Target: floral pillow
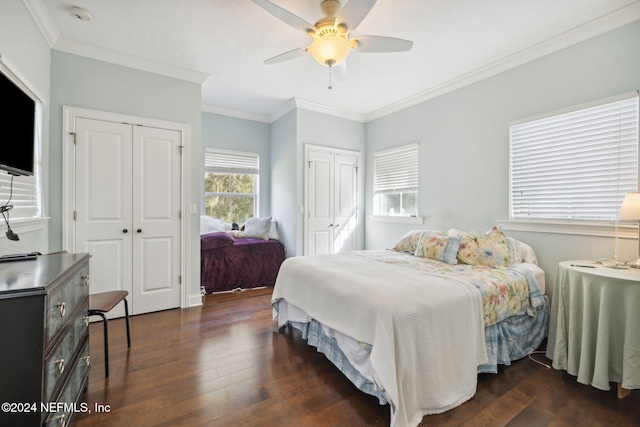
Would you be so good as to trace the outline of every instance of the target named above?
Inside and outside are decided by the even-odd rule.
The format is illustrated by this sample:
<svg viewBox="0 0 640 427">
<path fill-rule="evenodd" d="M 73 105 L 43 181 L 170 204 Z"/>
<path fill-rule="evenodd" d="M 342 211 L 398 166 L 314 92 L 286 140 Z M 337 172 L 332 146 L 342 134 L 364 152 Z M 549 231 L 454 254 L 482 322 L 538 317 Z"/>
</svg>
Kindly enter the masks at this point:
<svg viewBox="0 0 640 427">
<path fill-rule="evenodd" d="M 450 264 L 458 264 L 457 256 L 462 237 L 460 236 L 453 236 L 430 234 L 424 232 L 420 238 L 415 252 L 415 256 L 429 258 L 444 262 Z"/>
<path fill-rule="evenodd" d="M 397 242 L 393 248 L 393 250 L 410 253 L 410 254 L 414 255 L 416 251 L 418 244 L 423 233 L 446 235 L 446 233 L 440 231 L 420 230 L 413 230 L 404 235 L 401 240 Z"/>
<path fill-rule="evenodd" d="M 498 227 L 494 227 L 482 236 L 478 236 L 474 233 L 455 232 L 453 233 L 461 236 L 460 246 L 457 257 L 459 261 L 466 264 L 473 265 L 496 266 L 508 267 L 510 265 L 509 248 L 507 245 L 505 237 Z"/>
</svg>

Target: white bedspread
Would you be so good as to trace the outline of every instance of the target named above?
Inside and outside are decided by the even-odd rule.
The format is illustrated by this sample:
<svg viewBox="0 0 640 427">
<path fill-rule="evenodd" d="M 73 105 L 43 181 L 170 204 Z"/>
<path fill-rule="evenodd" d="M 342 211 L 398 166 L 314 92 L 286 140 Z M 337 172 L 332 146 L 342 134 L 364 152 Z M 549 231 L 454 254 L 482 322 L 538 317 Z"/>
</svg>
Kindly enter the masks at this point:
<svg viewBox="0 0 640 427">
<path fill-rule="evenodd" d="M 371 361 L 376 382 L 384 390 L 392 409 L 391 425 L 401 427 L 418 425 L 424 415 L 443 412 L 464 403 L 475 394 L 477 383 L 477 366 L 487 362 L 481 298 L 478 290 L 472 285 L 442 276 L 422 272 L 347 254 L 290 257 L 281 266 L 272 297 L 273 302 L 283 299 L 301 309 L 312 318 L 331 328 L 355 339 L 372 345 Z"/>
</svg>

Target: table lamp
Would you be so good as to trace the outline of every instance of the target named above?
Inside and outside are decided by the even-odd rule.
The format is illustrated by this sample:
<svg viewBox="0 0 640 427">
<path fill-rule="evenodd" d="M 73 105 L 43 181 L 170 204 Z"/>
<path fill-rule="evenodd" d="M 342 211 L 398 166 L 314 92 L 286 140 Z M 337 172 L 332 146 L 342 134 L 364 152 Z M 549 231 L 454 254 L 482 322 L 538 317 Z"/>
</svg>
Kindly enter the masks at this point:
<svg viewBox="0 0 640 427">
<path fill-rule="evenodd" d="M 618 215 L 619 219 L 640 221 L 640 193 L 636 192 L 630 192 L 626 194 L 624 199 Z M 639 227 L 639 254 L 637 258 L 626 263 L 630 267 L 636 268 L 640 268 L 640 225 Z"/>
</svg>

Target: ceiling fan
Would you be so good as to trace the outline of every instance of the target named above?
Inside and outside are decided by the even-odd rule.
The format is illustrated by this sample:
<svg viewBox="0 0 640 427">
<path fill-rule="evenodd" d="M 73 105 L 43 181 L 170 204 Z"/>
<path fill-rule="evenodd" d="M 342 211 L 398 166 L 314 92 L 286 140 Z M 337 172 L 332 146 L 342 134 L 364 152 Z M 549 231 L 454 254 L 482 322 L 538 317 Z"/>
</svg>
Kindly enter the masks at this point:
<svg viewBox="0 0 640 427">
<path fill-rule="evenodd" d="M 310 36 L 313 40 L 309 46 L 292 50 L 263 61 L 269 65 L 286 61 L 300 57 L 309 52 L 317 62 L 330 68 L 330 79 L 332 70 L 335 66 L 339 78 L 346 78 L 346 64 L 345 60 L 351 51 L 377 53 L 409 51 L 414 43 L 408 40 L 379 36 L 357 36 L 350 39 L 350 33 L 356 29 L 374 6 L 377 0 L 349 0 L 343 8 L 339 0 L 322 0 L 321 9 L 325 16 L 313 24 L 280 7 L 266 0 L 251 0 L 256 4 L 280 20 Z M 330 81 L 329 89 L 333 88 Z"/>
</svg>

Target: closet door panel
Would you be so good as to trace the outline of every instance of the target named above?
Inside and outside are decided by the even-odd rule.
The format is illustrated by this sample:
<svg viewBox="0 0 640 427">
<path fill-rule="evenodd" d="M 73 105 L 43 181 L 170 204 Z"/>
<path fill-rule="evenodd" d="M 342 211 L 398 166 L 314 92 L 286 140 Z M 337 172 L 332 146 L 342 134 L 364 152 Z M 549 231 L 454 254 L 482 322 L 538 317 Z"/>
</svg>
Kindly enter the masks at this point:
<svg viewBox="0 0 640 427">
<path fill-rule="evenodd" d="M 119 123 L 79 118 L 76 123 L 76 160 L 75 165 L 76 187 L 76 207 L 75 218 L 76 252 L 91 252 L 90 267 L 92 274 L 90 285 L 90 294 L 112 290 L 132 290 L 132 234 L 131 230 L 132 210 L 131 189 L 132 169 L 131 159 L 132 141 L 131 126 Z M 109 313 L 110 317 L 124 316 L 124 309 L 119 307 Z"/>
<path fill-rule="evenodd" d="M 308 240 L 307 247 L 309 255 L 323 254 L 332 253 L 333 249 L 332 243 L 333 241 L 333 156 L 329 153 L 317 151 L 311 151 L 309 155 L 308 172 L 307 176 L 309 181 L 308 190 Z"/>
<path fill-rule="evenodd" d="M 335 169 L 334 214 L 334 253 L 350 251 L 357 249 L 357 209 L 358 205 L 357 196 L 357 160 L 356 156 L 336 154 L 334 165 Z"/>
<path fill-rule="evenodd" d="M 181 230 L 180 149 L 181 133 L 176 131 L 143 127 L 134 127 L 133 174 L 133 228 L 135 232 L 133 243 L 134 262 L 133 267 L 133 313 L 137 314 L 180 306 L 180 236 Z"/>
</svg>

